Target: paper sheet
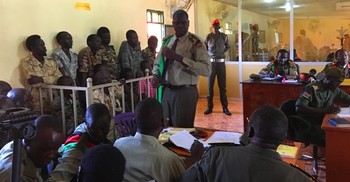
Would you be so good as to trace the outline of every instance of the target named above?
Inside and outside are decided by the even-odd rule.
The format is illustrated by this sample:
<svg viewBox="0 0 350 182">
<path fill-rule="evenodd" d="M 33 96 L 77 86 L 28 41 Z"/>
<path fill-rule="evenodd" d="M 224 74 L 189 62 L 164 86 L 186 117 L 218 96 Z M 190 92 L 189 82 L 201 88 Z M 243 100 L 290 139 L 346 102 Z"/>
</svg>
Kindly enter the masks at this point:
<svg viewBox="0 0 350 182">
<path fill-rule="evenodd" d="M 212 143 L 231 143 L 240 144 L 240 138 L 242 134 L 240 133 L 231 132 L 219 131 L 215 131 L 212 136 L 205 141 L 209 144 Z"/>
<path fill-rule="evenodd" d="M 350 116 L 350 107 L 342 107 L 340 113 L 336 114 L 340 117 L 345 118 L 349 118 Z"/>
<path fill-rule="evenodd" d="M 198 140 L 193 136 L 188 132 L 189 131 L 184 130 L 182 131 L 181 131 L 171 135 L 169 140 L 177 146 L 183 148 L 187 150 L 190 150 L 191 146 L 195 140 Z M 205 147 L 209 146 L 208 145 L 206 142 L 200 141 L 204 146 Z"/>
</svg>

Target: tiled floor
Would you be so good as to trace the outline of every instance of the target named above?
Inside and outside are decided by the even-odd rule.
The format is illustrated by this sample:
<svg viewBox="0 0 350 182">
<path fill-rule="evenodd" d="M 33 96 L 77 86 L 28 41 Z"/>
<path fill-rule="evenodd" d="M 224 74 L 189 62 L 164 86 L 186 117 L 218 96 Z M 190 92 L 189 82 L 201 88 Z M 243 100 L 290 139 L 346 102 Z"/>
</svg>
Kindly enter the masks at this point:
<svg viewBox="0 0 350 182">
<path fill-rule="evenodd" d="M 207 103 L 205 98 L 200 98 L 197 105 L 197 109 L 195 121 L 194 125 L 197 127 L 209 128 L 221 130 L 240 132 L 243 132 L 243 106 L 242 101 L 236 100 L 229 100 L 229 107 L 228 107 L 232 114 L 231 116 L 228 116 L 223 113 L 221 104 L 219 100 L 220 99 L 214 99 L 214 104 L 213 113 L 212 113 L 208 115 L 204 115 L 204 111 L 205 111 L 207 107 Z"/>
<path fill-rule="evenodd" d="M 229 109 L 233 115 L 227 116 L 222 112 L 222 108 L 219 99 L 214 99 L 214 104 L 213 113 L 208 115 L 204 115 L 204 111 L 205 111 L 207 107 L 207 103 L 205 98 L 200 98 L 197 105 L 197 109 L 195 121 L 194 125 L 197 127 L 209 128 L 221 130 L 240 132 L 244 132 L 243 125 L 243 102 L 239 100 L 229 100 Z M 318 181 L 325 182 L 325 178 L 326 174 L 325 169 L 325 162 L 319 162 L 319 174 Z M 312 162 L 305 162 L 305 171 L 309 173 L 309 174 L 313 174 L 312 167 Z M 302 154 L 311 154 L 311 146 L 302 149 Z"/>
</svg>

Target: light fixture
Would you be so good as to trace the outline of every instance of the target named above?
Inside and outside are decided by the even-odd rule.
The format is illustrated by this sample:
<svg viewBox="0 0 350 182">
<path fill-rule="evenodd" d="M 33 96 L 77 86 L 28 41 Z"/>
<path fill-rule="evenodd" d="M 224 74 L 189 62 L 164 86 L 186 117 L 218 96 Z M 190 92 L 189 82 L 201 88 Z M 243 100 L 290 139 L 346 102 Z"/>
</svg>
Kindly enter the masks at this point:
<svg viewBox="0 0 350 182">
<path fill-rule="evenodd" d="M 291 9 L 291 5 L 289 1 L 287 1 L 285 5 L 281 6 L 280 6 L 277 8 L 285 9 L 285 11 L 289 12 Z M 294 8 L 298 8 L 302 6 L 294 4 L 293 7 Z"/>
</svg>

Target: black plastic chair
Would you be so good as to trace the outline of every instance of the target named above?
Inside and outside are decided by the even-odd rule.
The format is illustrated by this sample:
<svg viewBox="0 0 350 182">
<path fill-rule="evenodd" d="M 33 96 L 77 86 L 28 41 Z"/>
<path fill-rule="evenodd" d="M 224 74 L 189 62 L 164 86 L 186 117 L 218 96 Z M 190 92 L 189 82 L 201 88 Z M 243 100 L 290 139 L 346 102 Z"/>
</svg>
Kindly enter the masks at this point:
<svg viewBox="0 0 350 182">
<path fill-rule="evenodd" d="M 281 111 L 287 116 L 288 120 L 288 130 L 287 139 L 290 140 L 303 143 L 307 146 L 311 144 L 309 140 L 308 142 L 308 138 L 307 134 L 311 126 L 311 124 L 302 118 L 298 116 L 297 117 L 296 109 L 295 105 L 297 100 L 288 100 L 284 102 L 283 102 L 280 107 Z M 302 158 L 308 158 L 313 160 L 313 167 L 314 175 L 317 179 L 318 171 L 318 146 L 313 144 L 312 158 L 311 156 L 303 155 Z"/>
<path fill-rule="evenodd" d="M 119 137 L 132 136 L 134 136 L 137 130 L 137 128 L 135 118 L 135 114 L 132 112 L 128 112 L 124 113 L 121 113 L 116 115 L 115 117 L 116 127 L 116 131 Z"/>
</svg>

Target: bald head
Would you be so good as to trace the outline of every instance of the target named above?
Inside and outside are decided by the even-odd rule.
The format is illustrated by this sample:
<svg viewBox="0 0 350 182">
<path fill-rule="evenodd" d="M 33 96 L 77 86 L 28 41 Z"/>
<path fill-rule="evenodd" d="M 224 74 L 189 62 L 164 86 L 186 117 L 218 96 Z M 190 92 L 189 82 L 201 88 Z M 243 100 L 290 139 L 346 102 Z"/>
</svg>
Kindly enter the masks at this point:
<svg viewBox="0 0 350 182">
<path fill-rule="evenodd" d="M 1 81 L 0 79 L 0 95 L 5 95 L 6 97 L 6 95 L 12 88 L 9 83 L 8 83 L 4 81 Z"/>
<path fill-rule="evenodd" d="M 87 108 L 85 119 L 86 118 L 85 122 L 88 128 L 90 136 L 95 140 L 98 142 L 102 142 L 105 141 L 109 130 L 111 118 L 110 115 L 108 108 L 103 104 L 99 103 L 95 103 L 91 105 Z"/>
<path fill-rule="evenodd" d="M 15 104 L 18 107 L 24 107 L 28 108 L 32 110 L 33 108 L 33 99 L 29 91 L 23 88 L 14 88 L 7 93 L 7 97 L 11 99 Z"/>
<path fill-rule="evenodd" d="M 46 166 L 56 155 L 58 149 L 65 140 L 65 134 L 63 131 L 62 123 L 56 117 L 49 115 L 45 115 L 39 117 L 35 120 L 34 125 L 36 129 L 36 136 L 32 139 L 24 139 L 24 143 L 26 152 L 28 157 L 33 161 L 34 165 L 38 168 Z"/>
<path fill-rule="evenodd" d="M 156 99 L 152 98 L 147 98 L 138 103 L 135 110 L 135 117 L 137 125 L 138 131 L 139 132 L 145 134 L 147 134 L 153 132 L 157 130 L 161 127 L 163 120 L 163 110 L 161 105 Z"/>
<path fill-rule="evenodd" d="M 263 105 L 254 111 L 250 118 L 251 129 L 253 129 L 254 135 L 253 133 L 252 143 L 260 144 L 264 145 L 265 144 L 271 144 L 276 146 L 282 142 L 285 138 L 287 133 L 288 125 L 288 121 L 285 115 L 282 111 L 275 107 L 270 105 Z"/>
</svg>

